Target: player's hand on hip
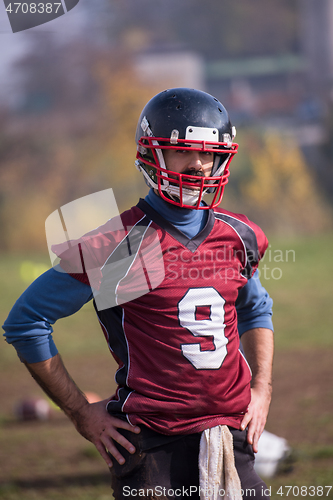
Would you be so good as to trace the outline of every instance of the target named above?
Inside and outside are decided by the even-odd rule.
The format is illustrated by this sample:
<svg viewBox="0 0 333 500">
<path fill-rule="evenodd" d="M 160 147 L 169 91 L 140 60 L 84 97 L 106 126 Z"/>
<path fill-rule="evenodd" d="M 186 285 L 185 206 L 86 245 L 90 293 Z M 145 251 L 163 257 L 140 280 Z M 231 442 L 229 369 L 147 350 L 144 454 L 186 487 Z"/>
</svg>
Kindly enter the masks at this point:
<svg viewBox="0 0 333 500">
<path fill-rule="evenodd" d="M 121 434 L 116 430 L 119 428 L 125 429 L 137 434 L 140 432 L 140 428 L 136 426 L 134 427 L 127 422 L 112 416 L 107 412 L 106 407 L 108 400 L 104 400 L 96 403 L 88 403 L 81 408 L 75 415 L 70 416 L 76 428 L 81 435 L 93 443 L 109 467 L 113 465 L 110 455 L 121 464 L 125 462 L 124 458 L 116 447 L 114 442 L 118 443 L 130 453 L 135 453 L 135 447 Z"/>
<path fill-rule="evenodd" d="M 266 424 L 271 398 L 271 388 L 269 385 L 267 388 L 263 387 L 251 389 L 251 401 L 249 405 L 248 410 L 243 419 L 241 425 L 241 429 L 244 430 L 248 426 L 247 442 L 253 446 L 253 450 L 256 454 L 258 451 L 258 442 Z"/>
</svg>

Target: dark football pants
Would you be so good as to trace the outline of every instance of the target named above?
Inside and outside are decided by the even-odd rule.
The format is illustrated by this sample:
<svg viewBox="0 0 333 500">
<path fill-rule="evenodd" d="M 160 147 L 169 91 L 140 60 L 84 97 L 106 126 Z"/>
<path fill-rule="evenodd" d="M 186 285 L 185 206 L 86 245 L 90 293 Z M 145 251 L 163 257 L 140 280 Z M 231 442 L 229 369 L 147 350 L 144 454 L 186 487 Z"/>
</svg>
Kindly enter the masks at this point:
<svg viewBox="0 0 333 500">
<path fill-rule="evenodd" d="M 113 459 L 114 465 L 111 469 L 111 483 L 115 500 L 131 499 L 135 497 L 144 498 L 149 500 L 184 499 L 199 500 L 199 477 L 198 464 L 199 446 L 201 434 L 197 433 L 183 436 L 163 436 L 143 427 L 139 435 L 120 429 L 119 430 L 136 448 L 135 454 L 131 455 L 118 444 L 118 447 L 126 461 L 124 465 L 120 465 Z M 246 442 L 246 432 L 230 428 L 233 435 L 235 463 L 241 482 L 242 490 L 244 499 L 251 498 L 268 500 L 270 496 L 265 496 L 266 485 L 257 474 L 253 468 L 254 456 L 251 445 Z"/>
</svg>

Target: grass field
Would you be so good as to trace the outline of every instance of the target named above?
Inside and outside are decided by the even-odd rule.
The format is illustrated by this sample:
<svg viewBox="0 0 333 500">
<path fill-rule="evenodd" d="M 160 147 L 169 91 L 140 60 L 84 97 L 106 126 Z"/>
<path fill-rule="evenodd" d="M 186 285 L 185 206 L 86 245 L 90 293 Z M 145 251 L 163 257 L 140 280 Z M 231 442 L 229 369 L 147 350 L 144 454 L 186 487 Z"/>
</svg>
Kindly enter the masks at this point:
<svg viewBox="0 0 333 500">
<path fill-rule="evenodd" d="M 333 263 L 331 259 L 333 235 L 308 237 L 278 241 L 273 238 L 261 267 L 262 282 L 274 299 L 274 318 L 276 345 L 273 400 L 266 430 L 286 438 L 293 449 L 290 467 L 267 481 L 273 500 L 288 498 L 333 498 L 333 372 L 332 368 L 333 346 L 331 307 Z M 27 373 L 11 347 L 2 342 L 0 357 L 0 499 L 13 500 L 55 500 L 59 499 L 104 500 L 111 498 L 108 470 L 92 445 L 77 434 L 69 421 L 58 411 L 54 411 L 53 419 L 43 422 L 18 422 L 12 412 L 16 402 L 27 395 L 43 395 Z M 91 307 L 87 305 L 77 316 L 60 321 L 55 329 L 56 343 L 72 376 L 83 390 L 96 392 L 104 399 L 114 391 L 114 368 L 103 337 Z M 48 256 L 11 256 L 1 255 L 0 260 L 0 320 L 2 324 L 13 302 L 26 287 L 28 279 L 48 264 Z"/>
</svg>

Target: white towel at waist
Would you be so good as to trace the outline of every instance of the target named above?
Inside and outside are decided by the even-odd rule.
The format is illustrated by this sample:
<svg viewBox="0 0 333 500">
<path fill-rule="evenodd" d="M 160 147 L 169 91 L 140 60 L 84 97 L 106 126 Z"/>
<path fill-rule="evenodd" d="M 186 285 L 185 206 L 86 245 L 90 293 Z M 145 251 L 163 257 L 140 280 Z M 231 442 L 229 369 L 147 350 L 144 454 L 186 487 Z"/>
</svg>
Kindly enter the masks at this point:
<svg viewBox="0 0 333 500">
<path fill-rule="evenodd" d="M 220 425 L 206 430 L 202 433 L 200 444 L 199 461 L 200 500 L 242 500 L 241 489 L 241 485 L 235 465 L 233 446 L 233 437 L 228 427 Z"/>
</svg>

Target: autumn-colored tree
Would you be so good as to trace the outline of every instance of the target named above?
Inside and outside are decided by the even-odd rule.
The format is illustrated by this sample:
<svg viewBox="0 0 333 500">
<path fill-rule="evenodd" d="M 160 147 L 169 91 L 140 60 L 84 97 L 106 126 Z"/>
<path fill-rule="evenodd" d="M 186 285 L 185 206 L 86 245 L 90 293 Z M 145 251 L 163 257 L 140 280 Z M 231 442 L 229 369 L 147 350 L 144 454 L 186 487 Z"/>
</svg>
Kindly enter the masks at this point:
<svg viewBox="0 0 333 500">
<path fill-rule="evenodd" d="M 251 168 L 251 173 L 246 182 L 241 182 L 240 187 L 241 193 L 257 219 L 263 222 L 267 229 L 278 230 L 286 235 L 290 232 L 307 232 L 320 231 L 330 226 L 332 222 L 332 213 L 331 208 L 324 200 L 304 158 L 297 143 L 288 137 L 273 133 L 267 133 L 262 137 L 260 147 L 250 148 L 249 157 Z"/>
<path fill-rule="evenodd" d="M 124 209 L 130 203 L 135 203 L 138 197 L 143 195 L 142 186 L 143 186 L 142 177 L 136 170 L 134 165 L 136 153 L 135 134 L 138 119 L 142 109 L 146 103 L 159 89 L 142 84 L 137 78 L 133 70 L 129 64 L 109 65 L 102 61 L 95 66 L 96 76 L 100 83 L 100 87 L 103 98 L 103 105 L 100 110 L 95 129 L 86 140 L 81 153 L 82 160 L 80 163 L 81 175 L 86 179 L 94 177 L 99 179 L 99 185 L 113 188 L 120 209 Z"/>
<path fill-rule="evenodd" d="M 90 60 L 90 70 L 96 86 L 98 96 L 91 101 L 83 100 L 78 107 L 54 106 L 42 113 L 26 113 L 10 117 L 0 132 L 0 207 L 1 215 L 0 220 L 2 236 L 0 249 L 13 251 L 46 250 L 44 223 L 47 217 L 58 208 L 83 196 L 105 189 L 113 188 L 119 211 L 138 201 L 139 195 L 144 195 L 142 176 L 136 170 L 134 165 L 136 150 L 134 138 L 137 119 L 144 105 L 156 92 L 139 82 L 131 69 L 130 63 L 124 54 L 115 56 L 110 53 Z M 69 73 L 63 73 L 63 79 L 70 78 Z"/>
</svg>

